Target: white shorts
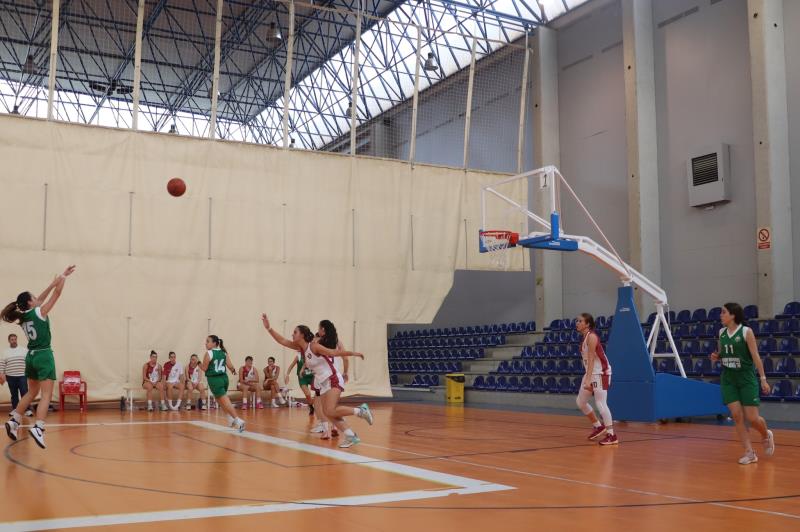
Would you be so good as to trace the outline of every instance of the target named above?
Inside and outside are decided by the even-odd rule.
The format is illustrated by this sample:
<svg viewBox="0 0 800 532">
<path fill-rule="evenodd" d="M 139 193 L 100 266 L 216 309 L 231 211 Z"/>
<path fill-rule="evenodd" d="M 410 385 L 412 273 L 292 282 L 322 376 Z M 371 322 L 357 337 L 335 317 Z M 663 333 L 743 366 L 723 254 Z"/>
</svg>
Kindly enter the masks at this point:
<svg viewBox="0 0 800 532">
<path fill-rule="evenodd" d="M 591 386 L 593 391 L 598 389 L 607 391 L 610 387 L 611 381 L 611 375 L 597 374 L 592 374 Z"/>
<path fill-rule="evenodd" d="M 175 385 L 180 384 L 180 380 L 167 380 L 167 384 L 170 384 Z"/>
<path fill-rule="evenodd" d="M 334 374 L 320 384 L 319 389 L 319 394 L 323 395 L 329 391 L 334 388 L 338 389 L 343 392 L 344 389 L 339 378 L 337 374 Z"/>
</svg>

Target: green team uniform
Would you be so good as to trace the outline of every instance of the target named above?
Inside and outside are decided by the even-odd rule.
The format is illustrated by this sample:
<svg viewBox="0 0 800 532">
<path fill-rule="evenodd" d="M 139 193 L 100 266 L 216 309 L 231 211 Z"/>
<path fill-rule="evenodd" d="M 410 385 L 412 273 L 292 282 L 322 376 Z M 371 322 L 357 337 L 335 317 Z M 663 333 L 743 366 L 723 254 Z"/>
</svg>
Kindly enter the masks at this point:
<svg viewBox="0 0 800 532">
<path fill-rule="evenodd" d="M 46 380 L 56 380 L 56 374 L 54 356 L 51 346 L 51 335 L 49 318 L 42 318 L 40 307 L 25 311 L 19 323 L 28 339 L 28 352 L 26 358 L 25 374 L 27 378 L 39 381 Z"/>
<path fill-rule="evenodd" d="M 211 393 L 216 398 L 226 395 L 229 384 L 226 365 L 226 360 L 227 356 L 226 352 L 220 349 L 212 349 L 207 352 L 211 358 L 207 369 L 205 373 Z"/>
<path fill-rule="evenodd" d="M 727 405 L 738 401 L 744 406 L 758 406 L 760 402 L 760 392 L 758 380 L 755 375 L 753 361 L 746 340 L 746 335 L 749 328 L 740 325 L 732 335 L 727 328 L 721 329 L 719 337 L 720 351 L 719 355 L 722 364 L 721 387 L 723 403 Z"/>
<path fill-rule="evenodd" d="M 300 386 L 311 386 L 314 380 L 314 376 L 312 372 L 311 372 L 305 368 L 305 359 L 301 353 L 298 353 L 297 364 L 296 368 L 298 380 Z"/>
</svg>

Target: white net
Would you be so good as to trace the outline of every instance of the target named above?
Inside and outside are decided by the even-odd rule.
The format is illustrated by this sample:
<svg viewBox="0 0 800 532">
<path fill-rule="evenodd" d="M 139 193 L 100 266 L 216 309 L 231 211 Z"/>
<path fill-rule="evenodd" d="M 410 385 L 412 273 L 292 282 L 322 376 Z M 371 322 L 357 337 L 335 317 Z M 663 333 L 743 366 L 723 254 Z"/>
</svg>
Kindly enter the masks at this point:
<svg viewBox="0 0 800 532">
<path fill-rule="evenodd" d="M 492 266 L 498 269 L 508 270 L 510 263 L 510 245 L 512 237 L 512 232 L 508 231 L 484 231 L 481 235 L 481 242 L 483 247 L 489 255 Z"/>
</svg>

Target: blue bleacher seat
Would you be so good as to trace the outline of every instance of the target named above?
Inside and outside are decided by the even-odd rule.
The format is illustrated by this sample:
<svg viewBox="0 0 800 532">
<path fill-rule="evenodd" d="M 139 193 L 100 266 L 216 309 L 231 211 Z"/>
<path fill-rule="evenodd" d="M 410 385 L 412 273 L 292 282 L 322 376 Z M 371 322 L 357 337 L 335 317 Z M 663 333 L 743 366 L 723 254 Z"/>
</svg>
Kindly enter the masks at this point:
<svg viewBox="0 0 800 532">
<path fill-rule="evenodd" d="M 435 374 L 430 376 L 430 385 L 433 386 L 439 386 L 440 384 L 440 380 L 439 376 Z"/>
<path fill-rule="evenodd" d="M 744 307 L 743 312 L 745 320 L 749 321 L 751 320 L 755 320 L 759 317 L 759 313 L 757 305 L 748 305 Z"/>
<path fill-rule="evenodd" d="M 395 374 L 390 374 L 390 385 L 395 386 L 398 384 L 398 376 Z"/>
<path fill-rule="evenodd" d="M 689 332 L 690 330 L 688 325 L 684 323 L 676 326 L 673 331 L 673 338 L 676 339 L 688 338 L 691 337 Z"/>
<path fill-rule="evenodd" d="M 555 377 L 549 377 L 545 379 L 544 387 L 546 391 L 550 393 L 558 393 L 559 389 L 558 384 Z"/>
<path fill-rule="evenodd" d="M 571 385 L 572 393 L 578 393 L 583 379 L 582 377 L 576 377 L 572 379 Z"/>
<path fill-rule="evenodd" d="M 648 317 L 646 322 L 644 322 L 648 325 L 651 325 L 655 322 L 656 314 L 655 312 L 652 312 Z"/>
<path fill-rule="evenodd" d="M 719 334 L 719 328 L 718 324 L 711 322 L 713 323 L 706 323 L 703 331 L 701 331 L 700 338 L 717 338 Z"/>
<path fill-rule="evenodd" d="M 676 314 L 675 323 L 687 323 L 692 321 L 692 315 L 690 310 L 682 310 Z"/>
<path fill-rule="evenodd" d="M 605 316 L 598 316 L 595 320 L 596 328 L 599 329 L 603 329 L 607 328 L 607 320 Z"/>
<path fill-rule="evenodd" d="M 658 372 L 665 373 L 671 373 L 675 371 L 675 360 L 670 358 L 671 359 L 660 359 L 658 363 Z"/>
<path fill-rule="evenodd" d="M 528 376 L 523 376 L 520 380 L 520 392 L 528 393 L 533 391 L 533 388 L 531 378 Z"/>
<path fill-rule="evenodd" d="M 693 374 L 700 376 L 707 376 L 712 374 L 712 368 L 711 361 L 708 357 L 704 357 L 695 361 L 693 370 Z"/>
<path fill-rule="evenodd" d="M 570 377 L 561 377 L 558 382 L 558 392 L 560 393 L 567 394 L 572 393 L 572 383 Z"/>
<path fill-rule="evenodd" d="M 535 321 L 530 321 L 526 322 L 526 331 L 529 332 L 534 332 L 536 329 L 536 325 Z"/>
<path fill-rule="evenodd" d="M 472 387 L 476 389 L 482 389 L 484 385 L 484 377 L 481 375 L 477 375 L 479 376 L 476 376 L 473 382 Z"/>
<path fill-rule="evenodd" d="M 792 356 L 787 356 L 779 360 L 775 366 L 775 374 L 782 377 L 794 377 L 798 375 L 796 360 Z"/>
<path fill-rule="evenodd" d="M 574 375 L 580 375 L 585 373 L 581 359 L 571 359 L 570 362 L 570 373 Z"/>
<path fill-rule="evenodd" d="M 705 308 L 698 308 L 692 313 L 691 320 L 693 322 L 703 322 L 707 320 L 707 312 Z"/>
<path fill-rule="evenodd" d="M 571 373 L 570 361 L 566 359 L 562 359 L 557 362 L 556 369 L 558 373 L 563 375 Z"/>
<path fill-rule="evenodd" d="M 490 373 L 495 374 L 503 374 L 508 373 L 508 362 L 506 361 L 501 361 L 495 371 L 491 371 Z"/>
<path fill-rule="evenodd" d="M 495 390 L 496 388 L 496 380 L 495 376 L 491 375 L 488 375 L 485 380 L 484 389 L 489 390 Z"/>
<path fill-rule="evenodd" d="M 547 374 L 555 374 L 556 372 L 556 365 L 555 360 L 549 359 L 544 362 L 544 372 Z"/>
<path fill-rule="evenodd" d="M 790 380 L 783 379 L 776 382 L 773 386 L 771 392 L 768 396 L 764 397 L 764 399 L 769 400 L 777 400 L 788 399 L 792 397 L 792 385 Z"/>
<path fill-rule="evenodd" d="M 569 344 L 566 349 L 566 356 L 570 358 L 580 357 L 580 348 L 578 344 Z"/>
<path fill-rule="evenodd" d="M 708 315 L 707 317 L 708 321 L 715 322 L 715 323 L 720 321 L 721 311 L 721 307 L 713 307 L 708 311 Z"/>
<path fill-rule="evenodd" d="M 546 356 L 547 352 L 547 347 L 545 344 L 541 343 L 537 343 L 534 347 L 534 357 L 539 358 L 543 358 Z"/>
<path fill-rule="evenodd" d="M 722 366 L 721 361 L 717 360 L 716 362 L 712 363 L 711 370 L 711 375 L 715 375 L 716 376 L 720 375 L 722 370 Z"/>
<path fill-rule="evenodd" d="M 682 354 L 689 355 L 697 355 L 701 354 L 700 349 L 700 342 L 697 340 L 683 340 L 680 344 L 679 349 Z"/>
<path fill-rule="evenodd" d="M 786 338 L 780 338 L 776 340 L 776 349 L 772 352 L 780 354 L 796 354 L 800 353 L 800 341 L 795 337 L 790 337 Z"/>
<path fill-rule="evenodd" d="M 794 301 L 793 302 L 787 303 L 784 308 L 783 313 L 775 317 L 781 319 L 789 318 L 794 317 L 800 317 L 800 302 Z"/>
<path fill-rule="evenodd" d="M 508 378 L 508 383 L 507 387 L 508 391 L 513 391 L 515 392 L 520 390 L 520 386 L 518 377 L 516 376 L 512 376 Z"/>
<path fill-rule="evenodd" d="M 556 320 L 551 321 L 550 326 L 545 329 L 549 330 L 557 330 L 561 329 L 562 321 L 563 320 L 558 319 Z"/>
<path fill-rule="evenodd" d="M 762 358 L 762 363 L 764 367 L 765 374 L 769 376 L 774 376 L 774 361 L 771 357 Z"/>
<path fill-rule="evenodd" d="M 495 389 L 499 391 L 503 391 L 507 390 L 508 384 L 507 377 L 502 375 L 497 377 Z"/>
<path fill-rule="evenodd" d="M 567 357 L 567 344 L 555 344 L 553 347 L 553 356 L 556 358 L 563 358 Z"/>
<path fill-rule="evenodd" d="M 523 361 L 522 373 L 527 374 L 532 374 L 534 370 L 534 368 L 533 361 L 527 359 Z"/>
<path fill-rule="evenodd" d="M 546 387 L 545 386 L 543 377 L 536 376 L 532 380 L 532 391 L 536 393 L 542 393 L 546 391 Z"/>
<path fill-rule="evenodd" d="M 511 369 L 511 373 L 516 374 L 520 374 L 524 373 L 524 368 L 523 361 L 518 359 L 513 361 L 512 360 Z"/>
<path fill-rule="evenodd" d="M 761 355 L 765 356 L 776 351 L 777 347 L 777 343 L 775 338 L 769 337 L 763 337 L 758 340 L 758 350 Z"/>
<path fill-rule="evenodd" d="M 533 366 L 533 371 L 534 373 L 543 374 L 545 370 L 544 369 L 544 361 L 540 359 L 539 360 L 535 360 Z"/>
<path fill-rule="evenodd" d="M 685 372 L 688 374 L 692 369 L 692 365 L 691 358 L 687 356 L 681 356 L 681 363 Z M 677 364 L 673 374 L 679 375 L 680 373 Z"/>
</svg>

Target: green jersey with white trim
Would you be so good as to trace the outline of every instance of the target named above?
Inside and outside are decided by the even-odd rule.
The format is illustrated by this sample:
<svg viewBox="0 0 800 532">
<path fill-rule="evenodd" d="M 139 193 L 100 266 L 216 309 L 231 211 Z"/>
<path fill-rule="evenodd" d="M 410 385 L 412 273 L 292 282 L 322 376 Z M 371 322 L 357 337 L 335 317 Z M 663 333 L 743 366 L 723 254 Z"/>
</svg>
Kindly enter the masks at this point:
<svg viewBox="0 0 800 532">
<path fill-rule="evenodd" d="M 23 314 L 21 321 L 21 326 L 28 339 L 28 351 L 51 349 L 51 335 L 49 317 L 46 318 L 42 317 L 40 307 L 35 308 L 27 311 Z"/>
</svg>

